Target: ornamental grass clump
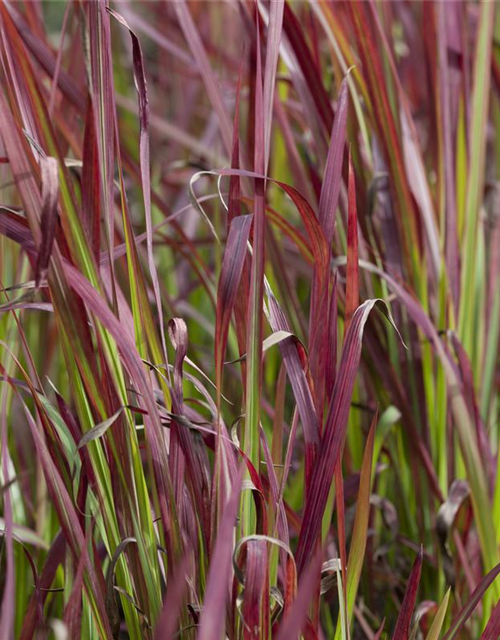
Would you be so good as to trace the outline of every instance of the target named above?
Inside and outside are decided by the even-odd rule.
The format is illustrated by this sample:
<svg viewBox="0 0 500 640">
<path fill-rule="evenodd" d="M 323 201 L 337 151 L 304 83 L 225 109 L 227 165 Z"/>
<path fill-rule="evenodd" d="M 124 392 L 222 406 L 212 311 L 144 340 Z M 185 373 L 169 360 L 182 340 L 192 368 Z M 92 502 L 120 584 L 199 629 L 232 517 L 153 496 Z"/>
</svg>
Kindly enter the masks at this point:
<svg viewBox="0 0 500 640">
<path fill-rule="evenodd" d="M 495 2 L 254 1 L 226 2 L 106 2 L 102 0 L 0 3 L 0 638 L 249 640 L 292 639 L 495 640 L 500 637 L 499 331 L 500 327 L 500 13 Z"/>
</svg>

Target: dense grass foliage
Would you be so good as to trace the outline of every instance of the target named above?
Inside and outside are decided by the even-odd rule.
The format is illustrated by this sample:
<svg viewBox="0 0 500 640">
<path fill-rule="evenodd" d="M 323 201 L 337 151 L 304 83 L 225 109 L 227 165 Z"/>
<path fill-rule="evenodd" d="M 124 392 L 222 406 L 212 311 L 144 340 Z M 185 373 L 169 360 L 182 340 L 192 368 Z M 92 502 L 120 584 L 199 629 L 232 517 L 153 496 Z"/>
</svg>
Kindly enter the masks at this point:
<svg viewBox="0 0 500 640">
<path fill-rule="evenodd" d="M 0 3 L 0 585 L 0 640 L 42 638 L 253 640 L 306 638 L 418 640 L 500 638 L 500 501 L 499 412 L 500 248 L 500 12 L 495 2 L 300 2 L 237 0 L 226 2 L 76 0 L 44 3 L 21 1 Z"/>
</svg>

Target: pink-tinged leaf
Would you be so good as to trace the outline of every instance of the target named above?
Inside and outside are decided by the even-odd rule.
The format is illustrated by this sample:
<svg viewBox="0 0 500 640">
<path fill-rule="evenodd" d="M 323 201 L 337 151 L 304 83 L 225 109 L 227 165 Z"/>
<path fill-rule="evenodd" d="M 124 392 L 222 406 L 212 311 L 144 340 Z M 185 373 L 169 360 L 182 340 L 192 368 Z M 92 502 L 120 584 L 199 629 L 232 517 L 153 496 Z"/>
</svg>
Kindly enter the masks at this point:
<svg viewBox="0 0 500 640">
<path fill-rule="evenodd" d="M 249 238 L 253 215 L 235 216 L 230 225 L 219 281 L 217 295 L 216 327 L 215 332 L 215 355 L 216 383 L 219 393 L 221 392 L 222 372 L 223 363 L 227 342 L 230 320 L 237 297 L 239 285 L 247 254 L 247 243 Z"/>
<path fill-rule="evenodd" d="M 319 443 L 319 426 L 310 389 L 305 374 L 297 340 L 291 337 L 279 343 L 280 349 L 292 388 L 304 431 L 304 435 L 307 446 L 316 449 Z M 267 289 L 267 296 L 269 307 L 270 322 L 273 331 L 282 331 L 289 332 L 290 328 L 284 314 L 272 292 Z M 308 448 L 306 448 L 306 465 L 308 458 Z"/>
<path fill-rule="evenodd" d="M 88 555 L 87 547 L 85 544 L 78 562 L 76 574 L 74 578 L 72 590 L 69 598 L 65 606 L 63 616 L 63 621 L 66 625 L 68 633 L 68 637 L 73 638 L 78 638 L 81 634 L 81 618 L 82 596 L 84 573 Z"/>
<path fill-rule="evenodd" d="M 231 165 L 231 169 L 239 169 L 240 165 L 239 152 L 239 118 L 242 71 L 241 66 L 236 91 L 235 107 L 233 123 L 233 137 L 232 142 Z M 233 218 L 239 214 L 241 192 L 240 177 L 237 173 L 230 175 L 228 195 L 228 209 L 227 224 L 228 230 Z"/>
<path fill-rule="evenodd" d="M 146 227 L 148 264 L 159 318 L 160 332 L 164 357 L 166 362 L 167 353 L 163 321 L 163 314 L 159 282 L 153 254 L 153 230 L 151 204 L 150 163 L 149 118 L 149 106 L 147 84 L 142 51 L 138 37 L 131 29 L 123 17 L 113 10 L 108 8 L 109 13 L 119 22 L 128 29 L 132 42 L 134 80 L 138 96 L 139 110 L 140 132 L 139 154 Z"/>
<path fill-rule="evenodd" d="M 2 385 L 0 396 L 1 400 L 0 417 L 0 435 L 1 449 L 2 483 L 7 487 L 2 496 L 3 500 L 3 515 L 5 522 L 5 528 L 1 536 L 5 536 L 6 560 L 6 569 L 3 579 L 2 589 L 3 593 L 0 612 L 0 637 L 7 639 L 13 637 L 15 608 L 16 602 L 16 585 L 14 547 L 13 545 L 14 537 L 13 531 L 14 527 L 11 490 L 9 485 L 11 481 L 9 471 L 10 457 L 8 447 L 7 416 L 7 385 Z M 0 543 L 4 544 L 3 538 Z"/>
<path fill-rule="evenodd" d="M 58 170 L 57 159 L 50 157 L 40 158 L 41 177 L 42 183 L 42 209 L 40 225 L 42 236 L 41 242 L 38 253 L 35 271 L 35 276 L 36 286 L 39 287 L 41 280 L 45 279 L 54 241 L 56 231 L 57 219 L 58 185 Z"/>
<path fill-rule="evenodd" d="M 52 78 L 56 78 L 58 87 L 67 99 L 82 113 L 85 108 L 85 97 L 82 88 L 72 76 L 63 67 L 58 70 L 57 60 L 54 55 L 52 50 L 44 40 L 33 33 L 29 26 L 26 22 L 17 5 L 10 6 L 10 15 L 24 43 L 45 72 Z"/>
<path fill-rule="evenodd" d="M 109 15 L 103 1 L 97 1 L 84 4 L 87 14 L 89 38 L 90 76 L 90 92 L 93 111 L 93 123 L 95 128 L 97 144 L 101 202 L 106 229 L 109 257 L 113 256 L 115 224 L 114 183 L 115 159 L 115 140 L 116 136 L 115 125 L 116 114 L 112 62 L 110 23 Z M 110 260 L 111 279 L 114 293 L 114 262 Z"/>
<path fill-rule="evenodd" d="M 174 391 L 172 395 L 172 407 L 175 417 L 171 424 L 171 432 L 169 456 L 169 462 L 172 472 L 176 502 L 180 517 L 185 506 L 183 498 L 184 488 L 184 472 L 187 471 L 187 478 L 190 483 L 195 500 L 195 508 L 198 512 L 206 539 L 210 540 L 210 466 L 206 449 L 198 439 L 194 439 L 190 430 L 185 428 L 182 423 L 185 411 L 183 395 L 183 364 L 187 354 L 188 342 L 188 333 L 185 321 L 180 318 L 174 318 L 169 321 L 168 328 L 169 337 L 175 350 L 174 373 Z"/>
<path fill-rule="evenodd" d="M 36 249 L 31 230 L 26 219 L 12 210 L 4 207 L 0 206 L 0 234 L 8 238 L 21 245 L 26 252 L 32 257 L 34 262 L 34 256 Z"/>
<path fill-rule="evenodd" d="M 269 4 L 269 18 L 264 76 L 263 99 L 264 135 L 264 147 L 265 151 L 264 164 L 264 173 L 267 173 L 269 162 L 271 138 L 271 131 L 273 119 L 273 108 L 275 85 L 276 71 L 279 53 L 285 0 L 275 0 Z"/>
<path fill-rule="evenodd" d="M 445 208 L 446 214 L 445 251 L 447 274 L 450 284 L 450 290 L 455 309 L 458 309 L 460 280 L 459 245 L 458 241 L 456 195 L 454 145 L 453 133 L 455 128 L 455 115 L 452 108 L 452 70 L 449 63 L 449 51 L 450 45 L 447 24 L 451 12 L 446 10 L 444 3 L 437 3 L 434 5 L 437 21 L 438 72 L 440 105 L 439 113 L 443 139 L 443 164 L 446 204 Z M 453 13 L 457 10 L 451 4 L 448 8 Z M 458 96 L 454 96 L 457 102 L 458 104 Z"/>
<path fill-rule="evenodd" d="M 337 329 L 338 314 L 337 295 L 337 270 L 331 280 L 330 307 L 328 315 L 329 328 L 328 341 L 328 351 L 325 366 L 325 392 L 327 397 L 331 397 L 333 390 L 336 376 L 337 364 L 337 350 L 338 346 Z"/>
<path fill-rule="evenodd" d="M 277 640 L 295 640 L 300 637 L 300 634 L 305 625 L 307 618 L 308 608 L 321 576 L 321 556 L 318 551 L 314 555 L 307 569 L 300 581 L 297 592 L 297 596 L 292 606 L 280 625 Z"/>
<path fill-rule="evenodd" d="M 82 184 L 82 204 L 83 224 L 85 229 L 96 260 L 99 258 L 100 252 L 101 220 L 101 206 L 99 162 L 99 158 L 94 119 L 94 110 L 89 99 L 87 110 L 84 138 L 83 149 Z"/>
<path fill-rule="evenodd" d="M 53 312 L 53 306 L 51 303 L 33 302 L 23 301 L 17 300 L 13 300 L 13 301 L 0 306 L 0 314 L 9 311 L 18 309 L 23 310 L 29 309 L 34 310 L 50 312 Z"/>
<path fill-rule="evenodd" d="M 321 264 L 315 264 L 314 274 L 310 306 L 309 331 L 309 361 L 312 378 L 315 382 L 315 405 L 319 423 L 323 424 L 323 412 L 325 405 L 325 389 L 330 327 L 328 315 L 330 308 L 329 298 L 330 294 L 328 287 L 330 270 L 328 265 L 323 271 Z M 340 88 L 338 104 L 332 131 L 319 202 L 319 220 L 327 245 L 328 255 L 331 255 L 331 245 L 334 237 L 336 221 L 336 213 L 340 189 L 347 122 L 348 102 L 348 89 L 347 78 L 344 78 Z"/>
<path fill-rule="evenodd" d="M 218 117 L 219 127 L 226 150 L 230 155 L 232 147 L 231 140 L 231 125 L 225 109 L 222 97 L 218 86 L 218 82 L 213 72 L 201 37 L 190 12 L 189 6 L 186 0 L 180 0 L 174 3 L 174 5 L 179 23 L 188 44 L 190 48 L 197 65 L 213 108 Z"/>
<path fill-rule="evenodd" d="M 481 636 L 481 640 L 498 640 L 500 637 L 500 599 L 496 604 L 491 613 L 486 628 Z"/>
<path fill-rule="evenodd" d="M 289 545 L 289 534 L 284 506 L 279 494 L 279 487 L 276 472 L 264 429 L 260 427 L 260 439 L 265 462 L 267 467 L 267 473 L 269 481 L 270 494 L 269 501 L 276 520 L 276 527 L 281 540 L 287 545 Z"/>
<path fill-rule="evenodd" d="M 254 213 L 252 247 L 253 247 L 250 280 L 250 290 L 247 325 L 247 364 L 244 444 L 243 449 L 254 466 L 259 470 L 259 428 L 262 373 L 263 309 L 266 223 L 265 214 L 265 180 L 256 177 L 254 191 Z M 256 174 L 265 175 L 264 163 L 265 152 L 264 145 L 264 124 L 261 53 L 258 18 L 258 12 L 256 12 L 256 49 L 255 94 L 254 145 L 254 170 Z M 244 522 L 245 534 L 254 533 L 248 527 L 248 523 Z"/>
<path fill-rule="evenodd" d="M 319 68 L 316 61 L 312 55 L 304 35 L 303 25 L 292 10 L 289 3 L 285 3 L 285 7 L 283 24 L 283 28 L 295 53 L 297 61 L 300 66 L 305 81 L 309 88 L 310 94 L 313 99 L 321 120 L 327 133 L 330 132 L 333 124 L 334 116 L 329 97 L 324 85 Z"/>
<path fill-rule="evenodd" d="M 58 566 L 63 562 L 66 546 L 66 540 L 61 530 L 55 537 L 45 560 L 43 570 L 38 581 L 38 587 L 32 595 L 24 618 L 19 640 L 31 640 L 34 636 L 37 625 L 42 619 L 44 602 L 55 577 Z"/>
<path fill-rule="evenodd" d="M 230 584 L 232 578 L 231 571 L 232 556 L 234 545 L 234 530 L 236 522 L 236 516 L 239 500 L 243 467 L 233 481 L 230 497 L 224 509 L 211 559 L 206 586 L 204 603 L 199 625 L 198 640 L 215 640 L 221 638 L 225 626 L 226 602 L 229 594 Z"/>
<path fill-rule="evenodd" d="M 179 623 L 179 617 L 183 601 L 186 595 L 188 584 L 188 572 L 192 562 L 190 556 L 186 555 L 174 568 L 168 579 L 167 589 L 161 613 L 155 628 L 154 640 L 174 640 Z"/>
<path fill-rule="evenodd" d="M 319 220 L 329 246 L 333 239 L 335 228 L 335 219 L 340 187 L 342 171 L 342 165 L 346 135 L 348 104 L 348 89 L 347 78 L 344 78 L 340 87 L 338 104 L 331 135 L 330 143 L 319 203 Z"/>
<path fill-rule="evenodd" d="M 484 595 L 490 586 L 496 579 L 500 572 L 500 562 L 491 570 L 483 578 L 469 598 L 468 601 L 455 618 L 451 624 L 447 632 L 443 638 L 443 640 L 452 640 L 457 637 L 464 624 L 469 618 L 478 604 L 482 600 Z"/>
<path fill-rule="evenodd" d="M 351 155 L 349 155 L 348 186 L 348 223 L 347 246 L 346 298 L 345 309 L 345 330 L 347 331 L 353 314 L 359 303 L 358 264 L 358 230 L 355 179 Z"/>
<path fill-rule="evenodd" d="M 334 388 L 323 436 L 310 481 L 310 490 L 306 502 L 296 555 L 300 575 L 307 565 L 309 551 L 316 544 L 321 528 L 321 524 L 331 485 L 335 466 L 338 462 L 344 442 L 353 389 L 361 354 L 363 331 L 370 312 L 380 300 L 371 299 L 364 302 L 355 312 L 344 342 L 339 369 Z"/>
<path fill-rule="evenodd" d="M 269 617 L 269 560 L 266 540 L 260 539 L 249 539 L 245 546 L 245 583 L 243 599 L 244 640 L 263 640 L 268 637 Z"/>
<path fill-rule="evenodd" d="M 277 185 L 289 196 L 296 208 L 301 218 L 309 238 L 312 253 L 319 271 L 324 274 L 329 267 L 329 246 L 327 242 L 321 226 L 311 206 L 300 192 L 293 187 L 280 181 L 267 178 L 262 173 L 243 170 L 227 169 L 222 169 L 214 173 L 218 175 L 225 176 L 237 175 L 257 179 L 264 179 Z"/>
<path fill-rule="evenodd" d="M 417 593 L 420 581 L 421 572 L 423 557 L 423 549 L 422 546 L 412 568 L 408 581 L 405 594 L 394 632 L 393 640 L 408 640 L 410 631 L 410 626 L 416 601 Z"/>
</svg>

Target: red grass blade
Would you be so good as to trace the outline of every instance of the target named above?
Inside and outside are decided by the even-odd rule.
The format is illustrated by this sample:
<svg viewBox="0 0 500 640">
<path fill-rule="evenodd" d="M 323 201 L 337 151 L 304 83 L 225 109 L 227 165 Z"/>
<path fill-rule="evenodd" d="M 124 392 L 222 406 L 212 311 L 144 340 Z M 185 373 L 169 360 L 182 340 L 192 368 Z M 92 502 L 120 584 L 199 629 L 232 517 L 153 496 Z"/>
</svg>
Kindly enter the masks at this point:
<svg viewBox="0 0 500 640">
<path fill-rule="evenodd" d="M 218 118 L 220 131 L 228 154 L 231 154 L 232 144 L 231 127 L 218 86 L 218 84 L 210 65 L 204 45 L 197 28 L 192 17 L 188 4 L 185 0 L 178 0 L 174 5 L 180 25 L 183 31 L 187 42 L 196 61 L 198 68 L 203 80 L 208 95 Z"/>
<path fill-rule="evenodd" d="M 159 317 L 160 332 L 164 358 L 167 363 L 167 353 L 163 320 L 163 314 L 159 282 L 153 254 L 153 232 L 151 202 L 150 165 L 149 118 L 149 106 L 147 86 L 142 50 L 138 37 L 131 29 L 123 17 L 112 9 L 108 8 L 110 14 L 128 29 L 132 42 L 134 77 L 135 84 L 138 96 L 139 108 L 140 136 L 139 154 L 146 227 L 148 264 L 154 291 L 155 301 Z"/>
<path fill-rule="evenodd" d="M 331 134 L 330 143 L 319 203 L 319 220 L 328 244 L 330 245 L 333 239 L 335 228 L 335 218 L 340 188 L 346 131 L 348 107 L 348 89 L 347 78 L 344 78 L 340 88 L 337 109 Z"/>
<path fill-rule="evenodd" d="M 500 564 L 498 564 L 483 578 L 474 591 L 467 602 L 453 621 L 443 639 L 444 640 L 452 640 L 457 637 L 464 624 L 469 618 L 478 604 L 482 601 L 484 595 L 490 586 L 495 580 L 500 573 Z"/>
<path fill-rule="evenodd" d="M 178 624 L 179 615 L 188 585 L 187 576 L 188 570 L 192 562 L 190 556 L 186 555 L 179 564 L 175 566 L 173 571 L 169 577 L 166 594 L 164 601 L 163 608 L 155 628 L 154 640 L 174 640 Z"/>
<path fill-rule="evenodd" d="M 277 640 L 296 640 L 299 636 L 306 622 L 308 609 L 312 596 L 316 589 L 318 580 L 321 574 L 321 557 L 319 553 L 315 553 L 306 571 L 300 581 L 298 586 L 297 595 L 292 608 L 281 623 L 278 631 Z"/>
<path fill-rule="evenodd" d="M 215 337 L 215 355 L 216 383 L 219 394 L 221 392 L 222 374 L 225 351 L 227 343 L 227 339 L 231 317 L 238 293 L 238 289 L 247 254 L 247 243 L 249 238 L 253 215 L 235 216 L 230 225 L 218 286 Z"/>
<path fill-rule="evenodd" d="M 423 548 L 422 546 L 412 568 L 401 608 L 392 640 L 408 640 L 409 636 L 411 621 L 415 605 L 420 580 L 423 557 Z"/>
<path fill-rule="evenodd" d="M 204 604 L 200 620 L 198 640 L 213 640 L 221 637 L 223 631 L 226 612 L 226 603 L 229 593 L 231 575 L 230 571 L 233 551 L 234 528 L 239 500 L 243 467 L 233 482 L 229 499 L 224 509 L 223 514 L 211 559 L 211 563 L 208 575 Z"/>
<path fill-rule="evenodd" d="M 306 502 L 296 555 L 299 574 L 303 572 L 307 563 L 309 550 L 314 548 L 321 528 L 321 523 L 327 501 L 335 466 L 338 462 L 344 440 L 354 383 L 361 355 L 362 340 L 364 327 L 371 311 L 378 301 L 373 299 L 363 303 L 355 312 L 344 342 L 338 374 L 336 379 L 324 433 L 316 463 L 312 471 L 312 476 L 310 482 L 310 491 Z"/>
<path fill-rule="evenodd" d="M 481 640 L 498 640 L 500 637 L 500 601 L 498 601 L 491 613 L 490 617 L 482 635 L 481 636 Z"/>
<path fill-rule="evenodd" d="M 264 173 L 267 173 L 269 162 L 271 139 L 271 133 L 275 85 L 276 70 L 279 53 L 285 0 L 275 0 L 270 3 L 266 56 L 264 74 L 263 99 L 264 135 Z"/>
<path fill-rule="evenodd" d="M 355 179 L 351 156 L 349 154 L 348 203 L 348 224 L 347 247 L 347 264 L 346 287 L 345 320 L 345 331 L 347 332 L 349 326 L 354 312 L 359 304 L 358 263 L 358 232 Z"/>
</svg>

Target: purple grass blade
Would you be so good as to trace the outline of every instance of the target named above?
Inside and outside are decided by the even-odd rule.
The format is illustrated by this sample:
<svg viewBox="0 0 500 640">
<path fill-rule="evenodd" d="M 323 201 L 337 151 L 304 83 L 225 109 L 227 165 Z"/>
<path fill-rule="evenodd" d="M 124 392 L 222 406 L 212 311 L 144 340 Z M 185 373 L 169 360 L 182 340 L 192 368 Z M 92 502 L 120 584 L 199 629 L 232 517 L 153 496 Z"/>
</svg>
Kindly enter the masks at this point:
<svg viewBox="0 0 500 640">
<path fill-rule="evenodd" d="M 289 3 L 285 3 L 283 26 L 286 35 L 290 42 L 302 71 L 304 79 L 307 84 L 322 122 L 327 133 L 331 131 L 334 119 L 334 115 L 328 94 L 326 90 L 321 76 L 321 72 L 308 46 L 303 30 L 303 26 L 300 21 L 292 10 Z"/>
<path fill-rule="evenodd" d="M 6 568 L 2 586 L 2 596 L 0 614 L 0 637 L 7 639 L 13 637 L 16 594 L 15 560 L 13 542 L 13 529 L 14 525 L 11 490 L 8 487 L 3 495 L 3 515 L 5 522 L 4 534 L 6 545 Z M 1 459 L 2 475 L 2 481 L 7 488 L 10 481 L 9 469 L 10 457 L 8 447 L 7 418 L 7 385 L 3 385 L 1 392 L 0 423 Z"/>
<path fill-rule="evenodd" d="M 230 321 L 237 296 L 238 288 L 245 263 L 247 252 L 247 243 L 249 238 L 253 215 L 237 216 L 231 221 L 218 285 L 215 338 L 215 355 L 216 383 L 219 393 L 221 392 L 222 370 L 226 347 Z"/>
<path fill-rule="evenodd" d="M 356 199 L 356 191 L 354 171 L 352 164 L 352 158 L 349 153 L 348 186 L 348 223 L 347 246 L 346 290 L 345 327 L 346 332 L 353 317 L 352 316 L 359 304 L 358 261 L 358 221 Z"/>
<path fill-rule="evenodd" d="M 110 20 L 103 1 L 85 3 L 88 19 L 90 64 L 90 84 L 92 103 L 94 114 L 93 120 L 96 128 L 100 175 L 100 192 L 102 199 L 102 206 L 106 227 L 109 257 L 113 256 L 115 219 L 114 210 L 114 177 L 115 155 L 115 111 L 111 43 Z M 113 295 L 115 290 L 114 262 L 110 261 L 111 276 Z"/>
<path fill-rule="evenodd" d="M 13 211 L 0 206 L 0 234 L 8 238 L 21 245 L 26 252 L 31 256 L 34 263 L 34 258 L 36 251 L 35 243 L 33 239 L 33 236 L 26 219 Z"/>
<path fill-rule="evenodd" d="M 140 131 L 140 144 L 139 148 L 141 177 L 146 227 L 147 241 L 146 239 L 148 263 L 159 319 L 160 333 L 165 363 L 167 363 L 167 352 L 163 319 L 163 314 L 159 282 L 153 252 L 153 231 L 151 201 L 150 166 L 149 112 L 148 92 L 142 51 L 139 39 L 122 16 L 113 10 L 108 8 L 110 14 L 128 29 L 132 42 L 133 65 L 134 71 L 134 80 L 138 96 Z"/>
<path fill-rule="evenodd" d="M 234 530 L 240 493 L 243 466 L 233 482 L 230 497 L 224 509 L 211 559 L 207 582 L 205 599 L 200 621 L 198 640 L 215 640 L 221 638 L 224 629 L 226 612 L 226 603 L 229 593 L 231 578 L 231 566 L 234 540 Z"/>
<path fill-rule="evenodd" d="M 452 107 L 451 96 L 452 86 L 451 77 L 452 71 L 449 67 L 449 40 L 447 24 L 449 12 L 445 12 L 445 5 L 438 2 L 435 6 L 437 21 L 438 68 L 440 92 L 440 111 L 443 141 L 443 155 L 446 202 L 446 218 L 445 253 L 447 272 L 450 283 L 450 290 L 454 306 L 458 310 L 460 287 L 460 276 L 459 247 L 457 225 L 456 190 L 455 177 L 455 159 L 453 153 L 454 137 L 454 119 L 452 115 Z M 450 8 L 453 13 L 455 8 Z"/>
<path fill-rule="evenodd" d="M 49 593 L 48 590 L 52 584 L 58 567 L 63 562 L 66 546 L 66 540 L 61 530 L 55 537 L 45 560 L 43 570 L 39 578 L 38 587 L 31 597 L 23 623 L 20 635 L 20 640 L 31 640 L 34 636 L 37 625 L 42 621 L 43 611 L 43 604 Z"/>
<path fill-rule="evenodd" d="M 344 342 L 339 369 L 335 384 L 321 444 L 310 482 L 310 491 L 306 502 L 296 555 L 299 574 L 303 573 L 307 563 L 309 550 L 315 547 L 321 528 L 321 524 L 331 485 L 335 466 L 338 462 L 344 441 L 354 384 L 360 359 L 364 327 L 371 311 L 379 301 L 372 299 L 363 303 L 355 312 Z"/>
<path fill-rule="evenodd" d="M 86 118 L 83 148 L 82 187 L 82 204 L 83 224 L 88 236 L 96 261 L 99 260 L 100 252 L 101 220 L 101 190 L 99 167 L 99 156 L 94 118 L 95 116 L 91 101 L 89 99 Z"/>
<path fill-rule="evenodd" d="M 269 625 L 269 559 L 266 541 L 261 539 L 249 539 L 245 547 L 246 554 L 245 569 L 245 585 L 243 597 L 244 640 L 263 640 L 268 637 L 267 632 Z"/>
<path fill-rule="evenodd" d="M 66 625 L 69 638 L 78 638 L 81 634 L 81 618 L 82 596 L 84 574 L 85 566 L 88 560 L 87 543 L 83 548 L 82 553 L 78 562 L 76 574 L 74 578 L 72 590 L 64 609 L 63 617 L 63 621 Z"/>
<path fill-rule="evenodd" d="M 267 173 L 269 163 L 273 109 L 276 72 L 280 46 L 285 0 L 275 0 L 270 3 L 266 56 L 264 74 L 263 101 L 264 135 L 264 173 Z"/>
<path fill-rule="evenodd" d="M 329 246 L 334 238 L 336 211 L 339 197 L 346 132 L 348 107 L 348 87 L 347 78 L 343 79 L 340 89 L 337 109 L 331 134 L 330 145 L 323 180 L 319 204 L 319 220 Z"/>
<path fill-rule="evenodd" d="M 478 604 L 482 601 L 484 595 L 489 587 L 495 580 L 500 573 L 500 562 L 491 570 L 483 578 L 469 598 L 467 602 L 456 617 L 454 619 L 442 640 L 452 640 L 457 637 L 464 624 L 469 618 Z"/>
<path fill-rule="evenodd" d="M 408 640 L 410 631 L 410 626 L 415 605 L 420 580 L 423 557 L 423 549 L 422 546 L 412 568 L 408 581 L 405 594 L 393 636 L 393 640 Z"/>
<path fill-rule="evenodd" d="M 186 555 L 174 568 L 168 580 L 167 589 L 161 613 L 155 628 L 154 640 L 174 640 L 179 622 L 179 616 L 188 585 L 187 576 L 192 561 L 189 555 Z"/>
<path fill-rule="evenodd" d="M 304 627 L 307 617 L 308 609 L 311 599 L 321 575 L 321 556 L 318 551 L 314 556 L 307 569 L 300 581 L 298 587 L 296 599 L 288 614 L 280 624 L 277 640 L 295 640 L 300 637 L 300 633 Z"/>
<path fill-rule="evenodd" d="M 190 12 L 188 4 L 185 0 L 178 0 L 174 5 L 179 23 L 196 62 L 204 83 L 208 95 L 214 110 L 217 115 L 222 138 L 228 154 L 231 154 L 232 144 L 231 126 L 216 79 L 213 72 L 201 37 Z"/>
<path fill-rule="evenodd" d="M 500 599 L 496 604 L 491 613 L 487 624 L 484 630 L 480 640 L 498 640 L 500 637 Z"/>
</svg>

